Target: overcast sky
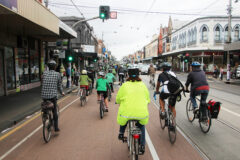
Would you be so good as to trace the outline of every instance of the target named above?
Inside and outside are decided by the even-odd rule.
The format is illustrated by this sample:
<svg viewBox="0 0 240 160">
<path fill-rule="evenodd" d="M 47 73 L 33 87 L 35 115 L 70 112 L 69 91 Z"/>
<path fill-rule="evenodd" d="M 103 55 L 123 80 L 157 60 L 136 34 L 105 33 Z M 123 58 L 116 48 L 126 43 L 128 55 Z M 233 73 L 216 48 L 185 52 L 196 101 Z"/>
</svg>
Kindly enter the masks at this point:
<svg viewBox="0 0 240 160">
<path fill-rule="evenodd" d="M 106 47 L 111 51 L 113 55 L 119 59 L 138 50 L 142 49 L 144 45 L 148 44 L 151 40 L 154 34 L 159 34 L 160 25 L 167 26 L 169 17 L 170 15 L 173 19 L 186 20 L 190 21 L 198 17 L 213 15 L 223 15 L 227 16 L 227 6 L 230 0 L 72 0 L 77 6 L 86 19 L 98 16 L 99 12 L 99 5 L 109 5 L 112 12 L 113 11 L 117 11 L 118 15 L 117 19 L 109 19 L 103 23 L 100 19 L 89 21 L 89 23 L 94 29 L 95 36 L 100 39 L 103 37 Z M 70 0 L 49 0 L 49 9 L 58 16 L 77 16 L 81 17 L 81 15 L 77 9 L 73 6 Z M 240 2 L 236 3 L 233 2 L 233 15 L 240 16 Z"/>
</svg>

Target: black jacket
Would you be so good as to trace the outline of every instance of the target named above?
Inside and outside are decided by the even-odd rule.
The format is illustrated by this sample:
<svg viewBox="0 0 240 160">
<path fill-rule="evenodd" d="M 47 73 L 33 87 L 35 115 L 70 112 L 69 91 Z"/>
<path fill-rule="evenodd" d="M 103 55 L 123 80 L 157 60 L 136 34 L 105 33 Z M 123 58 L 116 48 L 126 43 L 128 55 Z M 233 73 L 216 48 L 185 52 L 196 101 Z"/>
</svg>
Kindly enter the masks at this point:
<svg viewBox="0 0 240 160">
<path fill-rule="evenodd" d="M 187 88 L 191 83 L 191 91 L 193 91 L 197 88 L 203 86 L 208 86 L 207 80 L 206 77 L 205 72 L 200 69 L 193 71 L 188 74 L 187 80 L 185 85 L 186 85 Z"/>
</svg>

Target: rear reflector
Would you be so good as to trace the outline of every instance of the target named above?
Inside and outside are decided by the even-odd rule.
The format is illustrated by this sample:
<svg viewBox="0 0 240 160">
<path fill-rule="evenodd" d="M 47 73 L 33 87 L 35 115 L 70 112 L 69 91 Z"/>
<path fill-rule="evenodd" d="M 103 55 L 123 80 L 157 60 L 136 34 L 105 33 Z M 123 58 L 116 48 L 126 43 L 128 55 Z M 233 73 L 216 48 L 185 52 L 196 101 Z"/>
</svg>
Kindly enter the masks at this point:
<svg viewBox="0 0 240 160">
<path fill-rule="evenodd" d="M 134 134 L 133 137 L 135 139 L 139 139 L 140 135 L 139 137 L 139 134 Z"/>
</svg>

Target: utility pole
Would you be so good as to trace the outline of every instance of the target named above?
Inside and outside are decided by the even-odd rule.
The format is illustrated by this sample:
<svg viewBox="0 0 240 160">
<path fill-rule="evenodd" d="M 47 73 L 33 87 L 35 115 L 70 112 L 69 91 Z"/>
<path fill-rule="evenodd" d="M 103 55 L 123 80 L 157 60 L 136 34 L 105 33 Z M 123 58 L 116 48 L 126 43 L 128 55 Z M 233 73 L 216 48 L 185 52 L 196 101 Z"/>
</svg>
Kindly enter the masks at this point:
<svg viewBox="0 0 240 160">
<path fill-rule="evenodd" d="M 231 42 L 231 25 L 232 11 L 232 0 L 229 0 L 228 11 L 228 17 L 229 15 L 228 20 L 228 41 L 227 41 L 229 45 Z M 230 73 L 230 52 L 228 49 L 227 54 L 227 81 L 230 81 L 230 76 L 231 78 Z"/>
</svg>

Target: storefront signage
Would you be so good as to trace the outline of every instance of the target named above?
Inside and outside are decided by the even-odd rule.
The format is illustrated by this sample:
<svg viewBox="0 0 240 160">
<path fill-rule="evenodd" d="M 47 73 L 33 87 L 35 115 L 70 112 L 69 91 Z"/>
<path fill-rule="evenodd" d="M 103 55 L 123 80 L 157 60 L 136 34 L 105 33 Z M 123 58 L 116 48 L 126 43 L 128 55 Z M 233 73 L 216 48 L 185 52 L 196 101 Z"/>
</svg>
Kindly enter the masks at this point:
<svg viewBox="0 0 240 160">
<path fill-rule="evenodd" d="M 95 46 L 93 45 L 81 45 L 83 52 L 90 53 L 95 53 Z"/>
<path fill-rule="evenodd" d="M 0 4 L 12 10 L 17 12 L 17 0 L 0 0 Z"/>
</svg>

